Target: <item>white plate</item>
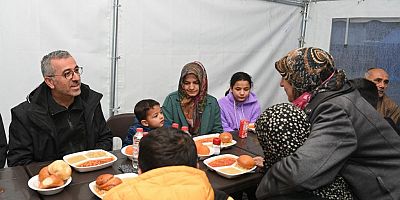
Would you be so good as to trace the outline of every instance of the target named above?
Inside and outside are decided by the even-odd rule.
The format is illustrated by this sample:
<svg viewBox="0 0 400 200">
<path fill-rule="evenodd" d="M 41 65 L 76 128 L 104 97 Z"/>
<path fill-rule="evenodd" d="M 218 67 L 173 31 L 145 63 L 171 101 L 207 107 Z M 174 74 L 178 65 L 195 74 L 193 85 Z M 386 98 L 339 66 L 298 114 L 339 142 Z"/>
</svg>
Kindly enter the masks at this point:
<svg viewBox="0 0 400 200">
<path fill-rule="evenodd" d="M 121 149 L 121 153 L 126 156 L 131 160 L 132 160 L 133 156 L 133 155 L 126 154 L 126 149 L 128 146 L 132 146 L 130 145 L 128 145 L 126 146 Z"/>
<path fill-rule="evenodd" d="M 215 171 L 220 175 L 227 178 L 234 178 L 241 175 L 252 171 L 256 169 L 256 166 L 250 169 L 246 169 L 239 167 L 238 167 L 236 162 L 231 165 L 227 166 L 217 167 L 213 167 L 208 164 L 213 161 L 221 158 L 228 157 L 236 159 L 238 158 L 238 156 L 231 154 L 223 154 L 221 155 L 212 157 L 205 160 L 203 162 L 208 168 Z M 226 170 L 227 168 L 231 168 L 237 172 L 233 173 L 229 173 L 222 170 Z"/>
<path fill-rule="evenodd" d="M 93 182 L 89 183 L 89 187 L 92 193 L 96 195 L 98 198 L 102 199 L 104 197 L 105 193 L 103 194 L 98 194 L 96 190 L 96 181 L 91 181 Z M 118 174 L 113 176 L 120 178 L 124 183 L 124 179 L 129 178 L 135 177 L 138 176 L 136 173 L 125 173 L 123 174 Z"/>
<path fill-rule="evenodd" d="M 114 155 L 108 152 L 101 149 L 95 149 L 97 150 L 92 150 L 79 152 L 71 154 L 65 155 L 62 159 L 77 171 L 80 172 L 86 172 L 93 171 L 105 168 L 111 166 L 117 159 L 118 158 Z M 112 158 L 112 160 L 108 162 L 99 165 L 84 167 L 79 167 L 79 165 L 85 162 L 91 160 L 95 160 L 104 159 L 106 158 Z M 67 160 L 70 158 L 74 156 L 78 156 L 80 155 L 86 158 L 86 159 L 75 163 L 71 163 Z M 90 158 L 86 156 L 89 152 L 93 153 L 94 152 L 100 152 L 105 155 L 100 157 Z"/>
<path fill-rule="evenodd" d="M 28 186 L 33 190 L 35 190 L 39 192 L 40 194 L 45 195 L 51 195 L 56 194 L 62 191 L 63 191 L 64 187 L 71 183 L 72 179 L 72 177 L 71 177 L 65 181 L 64 185 L 58 187 L 46 189 L 43 189 L 39 188 L 39 180 L 38 175 L 34 175 L 36 176 L 31 177 L 28 182 Z"/>
<path fill-rule="evenodd" d="M 217 137 L 218 138 L 220 134 L 218 133 L 214 133 L 216 134 L 211 134 L 198 136 L 193 138 L 194 141 L 196 141 L 207 138 L 213 138 Z M 234 145 L 238 142 L 232 139 L 233 140 L 229 143 L 223 143 L 221 144 L 221 148 L 226 148 Z M 208 146 L 212 146 L 212 142 L 204 142 L 203 144 Z"/>
</svg>

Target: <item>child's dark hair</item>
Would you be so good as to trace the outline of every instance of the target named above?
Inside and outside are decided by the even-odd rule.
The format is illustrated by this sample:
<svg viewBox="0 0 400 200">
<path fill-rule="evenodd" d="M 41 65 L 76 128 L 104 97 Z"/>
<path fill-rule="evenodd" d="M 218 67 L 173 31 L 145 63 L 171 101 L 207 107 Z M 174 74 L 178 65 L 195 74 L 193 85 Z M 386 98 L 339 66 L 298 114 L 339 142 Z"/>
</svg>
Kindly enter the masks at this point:
<svg viewBox="0 0 400 200">
<path fill-rule="evenodd" d="M 138 158 L 139 162 L 139 166 L 143 173 L 150 170 L 162 167 L 171 166 L 175 166 L 182 165 L 197 168 L 197 152 L 195 144 L 193 140 L 189 135 L 178 129 L 172 128 L 160 127 L 149 132 L 149 134 L 143 137 L 140 142 L 139 149 L 139 156 Z"/>
<path fill-rule="evenodd" d="M 250 89 L 251 87 L 252 89 L 253 85 L 252 79 L 250 75 L 244 72 L 235 72 L 237 73 L 233 74 L 230 80 L 230 88 L 232 88 L 238 80 L 239 81 L 248 81 L 250 85 Z M 225 96 L 229 93 L 229 89 L 228 89 L 225 94 Z"/>
<path fill-rule="evenodd" d="M 146 99 L 139 101 L 136 105 L 135 104 L 134 113 L 139 122 L 146 119 L 147 115 L 147 111 L 151 109 L 155 106 L 157 105 L 160 106 L 160 103 L 152 99 Z"/>
</svg>

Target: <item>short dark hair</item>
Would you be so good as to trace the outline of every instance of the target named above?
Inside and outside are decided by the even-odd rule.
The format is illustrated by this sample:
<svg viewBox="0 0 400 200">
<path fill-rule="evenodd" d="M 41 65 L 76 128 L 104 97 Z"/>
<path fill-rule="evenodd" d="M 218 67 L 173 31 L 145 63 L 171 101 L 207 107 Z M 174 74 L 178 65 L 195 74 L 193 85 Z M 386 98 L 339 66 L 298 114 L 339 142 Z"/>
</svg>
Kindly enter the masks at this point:
<svg viewBox="0 0 400 200">
<path fill-rule="evenodd" d="M 237 73 L 233 74 L 230 80 L 230 88 L 232 88 L 238 80 L 239 81 L 248 81 L 250 85 L 250 89 L 251 87 L 252 89 L 253 85 L 252 79 L 250 75 L 244 72 L 235 72 Z M 227 92 L 226 90 L 225 96 L 229 93 L 229 89 Z"/>
<path fill-rule="evenodd" d="M 141 139 L 139 147 L 139 152 L 138 163 L 140 168 L 143 173 L 150 170 L 162 167 L 171 166 L 177 166 L 181 165 L 193 167 L 197 168 L 197 153 L 195 144 L 193 140 L 189 135 L 178 129 L 172 128 L 161 127 L 151 131 L 145 136 Z"/>
<path fill-rule="evenodd" d="M 153 107 L 157 105 L 160 106 L 160 103 L 152 99 L 145 99 L 140 101 L 135 105 L 134 112 L 134 113 L 140 124 L 141 121 L 146 119 L 148 110 L 152 109 Z"/>
</svg>

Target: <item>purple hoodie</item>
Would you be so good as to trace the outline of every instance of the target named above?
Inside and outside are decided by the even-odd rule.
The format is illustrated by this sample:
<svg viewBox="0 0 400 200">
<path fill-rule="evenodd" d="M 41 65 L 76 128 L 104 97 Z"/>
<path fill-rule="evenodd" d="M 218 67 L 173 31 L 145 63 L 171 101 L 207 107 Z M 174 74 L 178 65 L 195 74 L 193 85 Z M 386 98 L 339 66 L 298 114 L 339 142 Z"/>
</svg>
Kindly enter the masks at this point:
<svg viewBox="0 0 400 200">
<path fill-rule="evenodd" d="M 240 119 L 246 119 L 250 121 L 250 123 L 254 123 L 260 115 L 261 111 L 256 95 L 251 91 L 248 98 L 243 102 L 235 102 L 232 92 L 230 91 L 228 95 L 218 100 L 221 112 L 221 118 L 222 124 L 224 131 L 229 131 L 238 130 L 240 125 Z"/>
</svg>

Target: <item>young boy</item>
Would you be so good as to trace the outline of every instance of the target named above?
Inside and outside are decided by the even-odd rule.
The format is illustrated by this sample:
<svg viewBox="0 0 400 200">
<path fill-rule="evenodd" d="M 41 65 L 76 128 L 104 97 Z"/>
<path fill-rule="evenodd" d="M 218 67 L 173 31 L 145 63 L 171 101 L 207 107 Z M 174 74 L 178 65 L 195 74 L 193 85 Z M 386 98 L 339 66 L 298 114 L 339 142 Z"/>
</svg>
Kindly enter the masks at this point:
<svg viewBox="0 0 400 200">
<path fill-rule="evenodd" d="M 161 108 L 159 102 L 156 101 L 152 99 L 146 99 L 139 101 L 135 106 L 134 111 L 136 118 L 134 121 L 133 125 L 129 128 L 128 133 L 124 141 L 123 142 L 123 146 L 131 145 L 133 142 L 133 136 L 135 135 L 137 127 L 138 128 L 143 128 L 143 132 L 148 132 L 154 129 L 161 127 L 170 127 L 171 123 L 164 119 L 164 116 Z"/>
<path fill-rule="evenodd" d="M 213 189 L 205 172 L 197 168 L 198 166 L 198 158 L 195 144 L 192 138 L 187 134 L 180 130 L 173 128 L 166 128 L 162 127 L 151 131 L 141 139 L 139 149 L 139 166 L 138 177 L 126 181 L 107 192 L 103 199 L 106 200 L 128 200 L 132 199 L 141 200 L 151 199 L 164 200 L 172 199 L 177 200 L 232 200 L 222 191 Z"/>
</svg>

